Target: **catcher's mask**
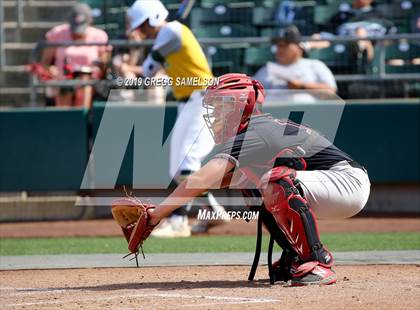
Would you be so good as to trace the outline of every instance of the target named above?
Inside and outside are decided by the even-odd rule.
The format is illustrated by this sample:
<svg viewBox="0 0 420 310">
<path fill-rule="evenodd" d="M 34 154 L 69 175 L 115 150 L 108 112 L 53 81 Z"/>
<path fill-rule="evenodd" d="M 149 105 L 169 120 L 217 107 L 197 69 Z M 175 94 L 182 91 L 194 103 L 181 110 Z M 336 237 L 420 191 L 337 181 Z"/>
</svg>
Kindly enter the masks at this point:
<svg viewBox="0 0 420 310">
<path fill-rule="evenodd" d="M 261 113 L 259 106 L 264 102 L 264 89 L 261 83 L 257 80 L 253 80 L 245 74 L 232 73 L 221 76 L 218 80 L 218 83 L 207 88 L 203 100 L 203 106 L 206 110 L 204 117 L 206 123 L 214 139 L 216 144 L 224 143 L 230 138 L 241 132 L 245 129 L 252 114 L 257 114 Z"/>
</svg>

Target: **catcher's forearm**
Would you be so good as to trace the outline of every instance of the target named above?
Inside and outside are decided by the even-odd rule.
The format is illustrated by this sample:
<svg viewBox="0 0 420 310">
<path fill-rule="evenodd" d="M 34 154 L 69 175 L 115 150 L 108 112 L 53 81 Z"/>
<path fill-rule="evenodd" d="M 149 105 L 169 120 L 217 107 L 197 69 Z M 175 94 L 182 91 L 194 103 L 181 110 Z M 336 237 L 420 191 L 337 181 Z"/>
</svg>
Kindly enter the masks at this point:
<svg viewBox="0 0 420 310">
<path fill-rule="evenodd" d="M 153 210 L 152 218 L 156 219 L 157 221 L 165 217 L 169 216 L 172 212 L 186 204 L 195 197 L 200 196 L 203 192 L 207 191 L 207 188 L 202 188 L 192 187 L 191 184 L 193 181 L 196 185 L 198 181 L 194 181 L 194 174 L 181 183 L 162 203 Z"/>
<path fill-rule="evenodd" d="M 156 223 L 161 219 L 171 214 L 175 210 L 186 204 L 191 200 L 209 189 L 214 187 L 215 184 L 220 186 L 223 182 L 224 178 L 235 165 L 224 159 L 218 158 L 212 160 L 195 173 L 182 182 L 164 201 L 151 212 L 152 223 Z"/>
</svg>

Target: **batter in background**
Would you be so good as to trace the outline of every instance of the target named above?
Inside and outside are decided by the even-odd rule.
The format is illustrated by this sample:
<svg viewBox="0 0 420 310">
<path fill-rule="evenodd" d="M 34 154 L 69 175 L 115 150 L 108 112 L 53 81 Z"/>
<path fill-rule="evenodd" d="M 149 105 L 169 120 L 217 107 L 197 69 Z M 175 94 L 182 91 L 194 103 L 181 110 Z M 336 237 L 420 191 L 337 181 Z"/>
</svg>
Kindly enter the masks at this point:
<svg viewBox="0 0 420 310">
<path fill-rule="evenodd" d="M 201 92 L 208 85 L 187 85 L 175 82 L 181 79 L 196 78 L 205 81 L 214 78 L 204 53 L 196 38 L 188 27 L 177 21 L 166 22 L 168 11 L 159 0 L 147 1 L 137 0 L 128 10 L 127 14 L 130 25 L 130 31 L 138 31 L 147 39 L 155 39 L 152 49 L 140 69 L 141 76 L 152 77 L 163 68 L 168 76 L 174 81 L 172 87 L 173 94 L 178 104 L 178 117 L 172 133 L 170 144 L 170 175 L 178 183 L 192 173 L 200 169 L 202 160 L 210 153 L 214 146 L 214 141 L 203 119 L 203 108 L 201 104 L 202 97 Z M 191 233 L 185 207 L 175 211 L 171 216 L 161 223 L 160 227 L 153 231 L 153 237 L 189 237 Z M 221 207 L 209 192 L 203 195 L 208 199 L 208 204 L 214 211 L 223 212 L 225 208 Z M 209 223 L 201 222 L 192 227 L 197 232 L 205 232 Z"/>
</svg>

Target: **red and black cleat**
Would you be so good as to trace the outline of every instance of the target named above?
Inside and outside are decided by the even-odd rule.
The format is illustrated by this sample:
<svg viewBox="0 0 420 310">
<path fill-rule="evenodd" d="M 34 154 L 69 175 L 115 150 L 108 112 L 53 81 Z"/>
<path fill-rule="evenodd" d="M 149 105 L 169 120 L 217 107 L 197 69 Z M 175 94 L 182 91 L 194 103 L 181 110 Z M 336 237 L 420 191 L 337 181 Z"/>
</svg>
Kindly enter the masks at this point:
<svg viewBox="0 0 420 310">
<path fill-rule="evenodd" d="M 292 286 L 321 285 L 327 285 L 335 283 L 337 281 L 337 277 L 334 271 L 330 267 L 326 267 L 321 265 L 316 261 L 310 261 L 312 262 L 307 262 L 300 265 L 293 263 L 290 271 L 292 276 L 291 283 Z"/>
</svg>

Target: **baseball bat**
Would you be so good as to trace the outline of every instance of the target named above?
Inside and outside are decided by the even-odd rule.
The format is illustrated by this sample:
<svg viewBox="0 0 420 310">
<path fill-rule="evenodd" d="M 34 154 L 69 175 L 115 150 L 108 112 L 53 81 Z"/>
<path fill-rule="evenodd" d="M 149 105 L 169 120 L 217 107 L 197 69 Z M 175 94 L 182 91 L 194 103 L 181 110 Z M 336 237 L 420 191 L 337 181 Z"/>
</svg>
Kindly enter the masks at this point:
<svg viewBox="0 0 420 310">
<path fill-rule="evenodd" d="M 176 19 L 179 20 L 185 20 L 188 16 L 190 13 L 193 6 L 194 6 L 195 0 L 183 0 L 181 4 L 176 13 Z"/>
</svg>

